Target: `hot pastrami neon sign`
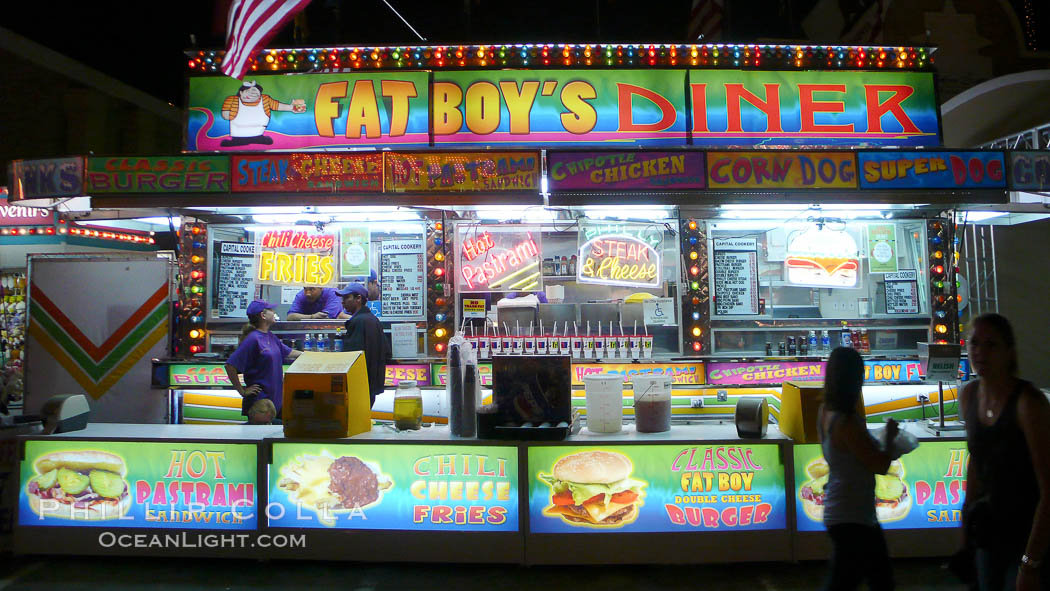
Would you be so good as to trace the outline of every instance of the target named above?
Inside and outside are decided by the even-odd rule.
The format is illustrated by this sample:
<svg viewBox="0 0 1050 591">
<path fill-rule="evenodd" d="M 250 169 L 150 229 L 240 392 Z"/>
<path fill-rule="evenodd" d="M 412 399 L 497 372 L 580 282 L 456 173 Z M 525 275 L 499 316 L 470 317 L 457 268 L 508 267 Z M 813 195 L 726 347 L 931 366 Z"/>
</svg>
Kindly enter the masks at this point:
<svg viewBox="0 0 1050 591">
<path fill-rule="evenodd" d="M 577 281 L 584 283 L 590 283 L 639 287 L 657 287 L 660 283 L 660 253 L 648 243 L 637 238 L 624 236 L 601 236 L 583 243 L 579 252 L 580 263 L 577 267 Z"/>
<path fill-rule="evenodd" d="M 483 229 L 474 226 L 460 229 L 460 246 L 457 251 L 459 266 L 459 289 L 465 291 L 533 291 L 541 288 L 539 233 L 533 233 L 534 228 L 493 228 Z"/>
</svg>

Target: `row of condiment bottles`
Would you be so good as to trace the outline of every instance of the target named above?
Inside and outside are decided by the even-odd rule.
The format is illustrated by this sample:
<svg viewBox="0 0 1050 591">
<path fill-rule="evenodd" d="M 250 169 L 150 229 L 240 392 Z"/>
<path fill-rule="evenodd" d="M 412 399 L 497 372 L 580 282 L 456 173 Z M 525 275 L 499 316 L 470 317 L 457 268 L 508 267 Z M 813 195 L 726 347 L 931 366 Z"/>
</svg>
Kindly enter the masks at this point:
<svg viewBox="0 0 1050 591">
<path fill-rule="evenodd" d="M 828 330 L 821 331 L 819 352 L 818 349 L 817 334 L 815 330 L 811 330 L 807 335 L 800 335 L 797 340 L 794 336 L 788 336 L 786 341 L 779 341 L 777 355 L 782 356 L 810 355 L 819 353 L 827 355 L 831 351 L 831 338 Z M 849 327 L 844 324 L 839 335 L 839 341 L 836 346 L 851 347 L 862 353 L 871 353 L 871 347 L 867 328 Z M 773 356 L 772 343 L 767 341 L 765 345 L 766 356 Z"/>
<path fill-rule="evenodd" d="M 565 256 L 559 257 L 550 257 L 543 259 L 541 269 L 544 276 L 576 276 L 577 259 L 577 255 L 572 255 L 571 258 Z"/>
</svg>

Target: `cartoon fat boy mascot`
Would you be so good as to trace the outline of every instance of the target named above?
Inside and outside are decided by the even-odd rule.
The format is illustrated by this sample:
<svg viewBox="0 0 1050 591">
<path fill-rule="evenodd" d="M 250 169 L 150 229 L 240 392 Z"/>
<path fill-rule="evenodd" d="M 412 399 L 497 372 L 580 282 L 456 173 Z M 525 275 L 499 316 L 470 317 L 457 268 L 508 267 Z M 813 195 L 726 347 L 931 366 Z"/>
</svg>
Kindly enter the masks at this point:
<svg viewBox="0 0 1050 591">
<path fill-rule="evenodd" d="M 282 103 L 267 95 L 262 94 L 263 87 L 254 81 L 245 81 L 238 90 L 237 95 L 227 97 L 222 105 L 221 114 L 223 118 L 230 121 L 230 138 L 221 141 L 221 146 L 227 147 L 254 144 L 273 144 L 273 139 L 263 134 L 270 121 L 270 114 L 272 110 L 302 113 L 306 111 L 305 100 L 296 98 L 291 104 Z"/>
</svg>

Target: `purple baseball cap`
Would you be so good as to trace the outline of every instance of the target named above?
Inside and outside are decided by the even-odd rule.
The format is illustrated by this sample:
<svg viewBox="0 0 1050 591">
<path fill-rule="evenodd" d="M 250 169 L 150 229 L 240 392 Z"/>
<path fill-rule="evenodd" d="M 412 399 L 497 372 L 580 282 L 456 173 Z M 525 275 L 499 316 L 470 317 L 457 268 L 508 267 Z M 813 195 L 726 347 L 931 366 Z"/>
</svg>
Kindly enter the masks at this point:
<svg viewBox="0 0 1050 591">
<path fill-rule="evenodd" d="M 255 299 L 247 306 L 246 313 L 249 316 L 259 314 L 266 309 L 274 309 L 276 305 L 261 299 Z"/>
<path fill-rule="evenodd" d="M 336 291 L 336 294 L 340 296 L 345 296 L 351 294 L 361 295 L 366 301 L 368 298 L 368 291 L 366 287 L 360 283 L 350 283 L 345 287 Z"/>
</svg>

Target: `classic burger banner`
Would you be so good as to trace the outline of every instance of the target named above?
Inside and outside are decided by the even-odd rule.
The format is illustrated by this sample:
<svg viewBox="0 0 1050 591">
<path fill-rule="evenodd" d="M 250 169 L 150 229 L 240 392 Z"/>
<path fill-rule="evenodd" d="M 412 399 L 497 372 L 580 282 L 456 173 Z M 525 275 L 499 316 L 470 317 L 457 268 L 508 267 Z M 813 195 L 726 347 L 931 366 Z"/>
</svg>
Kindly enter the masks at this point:
<svg viewBox="0 0 1050 591">
<path fill-rule="evenodd" d="M 923 442 L 917 449 L 893 462 L 887 474 L 875 476 L 876 516 L 884 529 L 919 529 L 939 527 L 959 527 L 961 523 L 968 455 L 965 442 Z M 823 515 L 828 469 L 819 445 L 794 445 L 797 527 L 799 531 L 824 531 Z"/>
<path fill-rule="evenodd" d="M 516 447 L 485 447 L 473 446 L 314 444 L 275 443 L 269 478 L 269 504 L 267 515 L 269 527 L 396 530 L 518 531 L 518 468 Z"/>
<path fill-rule="evenodd" d="M 215 444 L 89 441 L 27 441 L 20 475 L 19 526 L 79 526 L 190 529 L 253 530 L 257 528 L 259 510 L 256 487 L 256 446 L 245 444 Z"/>
<path fill-rule="evenodd" d="M 683 532 L 786 529 L 784 467 L 779 459 L 778 445 L 760 445 L 667 445 L 579 447 L 573 446 L 529 447 L 529 525 L 532 533 L 645 532 Z"/>
</svg>

